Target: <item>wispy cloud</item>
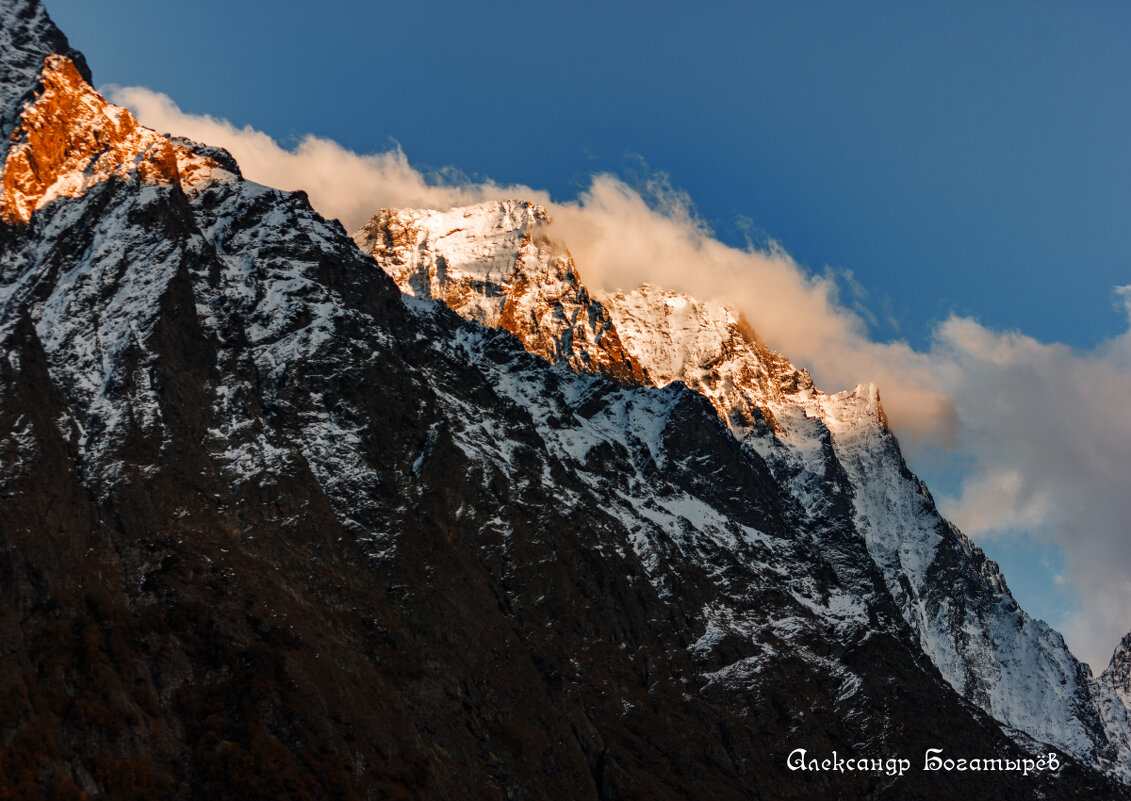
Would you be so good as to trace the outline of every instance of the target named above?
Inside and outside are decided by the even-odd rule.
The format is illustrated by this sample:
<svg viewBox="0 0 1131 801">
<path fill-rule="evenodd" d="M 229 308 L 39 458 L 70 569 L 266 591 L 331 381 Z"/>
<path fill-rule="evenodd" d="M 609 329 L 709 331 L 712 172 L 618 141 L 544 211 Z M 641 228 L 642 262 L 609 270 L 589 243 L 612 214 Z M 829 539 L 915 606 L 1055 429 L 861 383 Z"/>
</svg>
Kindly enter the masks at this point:
<svg viewBox="0 0 1131 801">
<path fill-rule="evenodd" d="M 163 132 L 222 147 L 232 152 L 246 177 L 258 183 L 286 190 L 303 189 L 323 216 L 337 218 L 351 231 L 369 219 L 376 210 L 387 207 L 448 208 L 517 193 L 531 193 L 536 201 L 546 196 L 526 187 L 508 187 L 487 183 L 433 183 L 411 166 L 401 149 L 369 154 L 357 154 L 328 139 L 307 134 L 294 149 L 284 148 L 269 135 L 250 127 L 239 128 L 220 118 L 185 113 L 166 95 L 140 87 L 107 86 L 100 88 L 110 101 L 130 108 L 143 124 Z"/>
<path fill-rule="evenodd" d="M 1131 392 L 1131 334 L 1126 332 L 1085 353 L 1062 345 L 1046 344 L 1016 332 L 995 332 L 970 319 L 950 318 L 937 331 L 931 357 L 956 403 L 961 424 L 957 449 L 972 465 L 957 497 L 940 499 L 943 509 L 962 528 L 977 537 L 990 537 L 1021 529 L 1042 540 L 1058 544 L 1064 551 L 1066 576 L 1080 598 L 1081 612 L 1066 622 L 1065 635 L 1073 649 L 1096 669 L 1103 669 L 1117 641 L 1131 626 L 1131 416 L 1126 413 Z"/>
<path fill-rule="evenodd" d="M 633 287 L 645 281 L 705 298 L 721 300 L 739 308 L 769 344 L 809 370 L 828 388 L 850 388 L 868 380 L 882 387 L 884 406 L 895 425 L 911 440 L 952 441 L 956 422 L 952 402 L 931 367 L 929 359 L 903 342 L 877 343 L 868 338 L 866 322 L 839 300 L 837 282 L 831 275 L 810 275 L 783 250 L 772 243 L 763 250 L 733 248 L 717 240 L 696 218 L 682 194 L 661 194 L 661 204 L 647 202 L 640 191 L 609 175 L 596 176 L 576 202 L 553 206 L 554 226 L 573 253 L 588 284 L 601 288 Z"/>
<path fill-rule="evenodd" d="M 853 298 L 841 299 L 834 276 L 811 274 L 772 242 L 741 249 L 719 242 L 695 214 L 688 198 L 660 180 L 632 186 L 611 175 L 597 175 L 576 200 L 554 202 L 546 192 L 523 186 L 431 181 L 412 167 L 400 149 L 365 155 L 354 153 L 329 140 L 307 135 L 294 149 L 284 148 L 264 133 L 210 117 L 183 113 L 168 97 L 143 88 L 108 87 L 110 100 L 130 107 L 147 126 L 228 148 L 250 180 L 285 189 L 304 189 L 320 212 L 354 229 L 382 207 L 446 208 L 493 198 L 522 197 L 548 205 L 558 237 L 568 244 L 586 281 L 595 288 L 631 287 L 646 281 L 739 307 L 769 344 L 810 369 L 819 385 L 831 392 L 871 381 L 879 385 L 890 420 L 913 455 L 921 444 L 942 445 L 970 468 L 958 496 L 942 499 L 945 511 L 975 538 L 1021 528 L 1064 549 L 1066 577 L 1078 593 L 1083 611 L 1066 625 L 1066 637 L 1077 654 L 1101 669 L 1119 638 L 1131 628 L 1131 534 L 1131 479 L 1126 478 L 1131 454 L 1131 418 L 1124 410 L 1131 395 L 1131 334 L 1126 333 L 1087 353 L 1037 341 L 1021 334 L 995 331 L 969 318 L 951 317 L 936 330 L 930 350 L 918 352 L 904 342 L 874 342 Z M 1131 315 L 1131 286 L 1116 290 Z"/>
</svg>

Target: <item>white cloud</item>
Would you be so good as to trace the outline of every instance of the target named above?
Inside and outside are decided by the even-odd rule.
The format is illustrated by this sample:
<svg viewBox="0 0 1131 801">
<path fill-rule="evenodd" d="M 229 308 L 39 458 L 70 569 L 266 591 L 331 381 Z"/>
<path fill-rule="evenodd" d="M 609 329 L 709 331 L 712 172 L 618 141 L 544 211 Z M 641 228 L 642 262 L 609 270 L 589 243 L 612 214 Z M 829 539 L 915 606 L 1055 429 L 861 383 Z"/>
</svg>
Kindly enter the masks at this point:
<svg viewBox="0 0 1131 801">
<path fill-rule="evenodd" d="M 587 283 L 597 288 L 632 287 L 646 281 L 686 291 L 699 297 L 723 299 L 742 310 L 769 344 L 807 367 L 830 388 L 850 388 L 867 380 L 882 387 L 885 411 L 907 438 L 944 441 L 952 437 L 955 420 L 952 405 L 926 359 L 904 343 L 875 343 L 868 339 L 862 318 L 840 305 L 832 278 L 809 276 L 780 248 L 766 252 L 733 248 L 715 240 L 691 212 L 686 196 L 659 183 L 651 185 L 651 204 L 638 191 L 612 176 L 598 175 L 576 202 L 554 203 L 545 192 L 526 187 L 490 184 L 432 184 L 410 166 L 401 150 L 359 156 L 329 140 L 307 135 L 294 150 L 285 149 L 263 132 L 206 116 L 183 113 L 168 96 L 140 87 L 103 87 L 110 101 L 127 106 L 149 127 L 227 148 L 250 180 L 284 189 L 304 189 L 323 216 L 338 218 L 351 231 L 383 207 L 447 208 L 493 198 L 521 197 L 548 205 L 561 239 L 568 244 Z"/>
<path fill-rule="evenodd" d="M 949 510 L 948 518 L 966 532 L 985 534 L 1031 528 L 1043 524 L 1052 513 L 1048 497 L 1028 486 L 1019 470 L 1004 466 L 994 470 L 985 465 L 978 465 L 979 472 L 967 476 L 962 483 L 961 502 L 951 499 L 943 499 Z"/>
<path fill-rule="evenodd" d="M 351 231 L 368 220 L 376 211 L 386 207 L 449 208 L 453 206 L 476 203 L 488 198 L 521 194 L 535 200 L 545 199 L 545 193 L 522 187 L 503 187 L 488 183 L 475 185 L 438 185 L 428 182 L 422 174 L 410 166 L 400 149 L 362 155 L 348 150 L 331 140 L 307 134 L 292 151 L 281 146 L 267 134 L 249 127 L 238 128 L 229 122 L 206 115 L 183 113 L 168 96 L 140 87 L 107 86 L 100 88 L 111 102 L 130 108 L 142 123 L 157 130 L 228 149 L 236 159 L 244 175 L 255 182 L 285 190 L 306 190 L 314 207 L 324 216 L 339 219 Z"/>
<path fill-rule="evenodd" d="M 958 498 L 939 499 L 944 511 L 971 535 L 985 538 L 1019 528 L 1064 550 L 1066 575 L 1079 597 L 1082 611 L 1068 621 L 1064 634 L 1074 651 L 1098 670 L 1104 668 L 1119 638 L 1131 629 L 1131 435 L 1131 334 L 1125 333 L 1086 353 L 1056 344 L 1045 344 L 1023 334 L 995 332 L 970 319 L 950 318 L 938 330 L 931 357 L 955 401 L 961 421 L 957 450 L 972 461 Z"/>
<path fill-rule="evenodd" d="M 1077 654 L 1101 669 L 1121 636 L 1131 628 L 1131 538 L 1127 532 L 1131 514 L 1131 416 L 1124 411 L 1131 396 L 1131 333 L 1123 335 L 1086 354 L 1014 333 L 996 332 L 970 319 L 952 317 L 937 329 L 930 352 L 917 352 L 904 342 L 872 342 L 863 318 L 840 299 L 831 277 L 811 275 L 779 248 L 737 250 L 718 241 L 696 218 L 685 196 L 660 183 L 645 187 L 645 195 L 614 177 L 600 174 L 574 202 L 552 202 L 545 191 L 491 184 L 435 184 L 411 167 L 401 150 L 359 156 L 326 139 L 307 135 L 292 151 L 280 146 L 266 134 L 209 117 L 182 113 L 168 97 L 142 88 L 108 88 L 111 101 L 131 107 L 145 125 L 229 149 L 249 179 L 284 189 L 305 189 L 317 210 L 355 229 L 382 207 L 448 207 L 502 197 L 523 197 L 548 205 L 558 236 L 570 246 L 586 282 L 595 288 L 631 287 L 646 281 L 737 305 L 769 344 L 810 369 L 819 385 L 831 392 L 869 381 L 880 385 L 888 417 L 913 456 L 920 443 L 943 444 L 970 469 L 958 498 L 942 499 L 945 511 L 975 538 L 1021 528 L 1064 549 L 1067 578 L 1078 592 L 1083 612 L 1069 623 L 1064 634 Z M 1131 315 L 1130 286 L 1116 289 Z"/>
<path fill-rule="evenodd" d="M 839 302 L 836 285 L 831 277 L 809 275 L 786 253 L 776 246 L 766 251 L 737 249 L 719 242 L 697 221 L 679 194 L 661 193 L 659 208 L 646 202 L 639 192 L 612 176 L 597 176 L 575 204 L 557 204 L 552 211 L 559 237 L 568 244 L 587 283 L 597 288 L 633 287 L 646 281 L 704 298 L 722 300 L 740 309 L 769 345 L 810 370 L 826 389 L 850 389 L 859 383 L 872 382 L 881 387 L 885 410 L 903 435 L 915 441 L 928 440 L 947 442 L 953 437 L 955 421 L 953 406 L 927 357 L 901 342 L 879 343 L 869 340 L 863 319 Z"/>
</svg>

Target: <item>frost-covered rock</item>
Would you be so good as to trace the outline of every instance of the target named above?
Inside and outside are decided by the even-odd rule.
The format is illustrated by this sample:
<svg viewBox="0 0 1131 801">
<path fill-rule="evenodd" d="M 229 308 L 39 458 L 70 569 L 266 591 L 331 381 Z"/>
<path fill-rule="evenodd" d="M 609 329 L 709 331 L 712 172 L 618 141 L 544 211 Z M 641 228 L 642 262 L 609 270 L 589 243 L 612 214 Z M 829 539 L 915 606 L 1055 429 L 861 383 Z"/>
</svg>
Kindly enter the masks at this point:
<svg viewBox="0 0 1131 801">
<path fill-rule="evenodd" d="M 628 349 L 656 379 L 683 382 L 708 398 L 739 439 L 758 451 L 804 507 L 812 511 L 831 506 L 845 490 L 853 506 L 853 520 L 904 619 L 937 669 L 954 688 L 1010 729 L 1062 749 L 1128 781 L 1131 777 L 1131 718 L 1111 702 L 1110 691 L 1072 656 L 1060 634 L 1024 612 L 1012 597 L 996 564 L 940 515 L 926 487 L 908 470 L 885 416 L 874 384 L 830 396 L 814 388 L 809 375 L 766 347 L 748 325 L 727 308 L 646 286 L 602 298 Z"/>
<path fill-rule="evenodd" d="M 1131 708 L 1131 633 L 1123 638 L 1113 654 L 1109 664 L 1099 679 L 1109 687 L 1114 690 L 1127 707 Z"/>
<path fill-rule="evenodd" d="M 440 299 L 462 316 L 488 326 L 502 328 L 517 336 L 527 350 L 552 361 L 561 361 L 578 370 L 602 373 L 620 381 L 641 383 L 646 378 L 641 368 L 625 351 L 604 309 L 589 296 L 566 249 L 548 238 L 542 228 L 549 222 L 545 208 L 523 201 L 497 201 L 441 212 L 425 210 L 382 210 L 352 236 L 362 250 L 372 255 L 405 293 L 418 297 Z"/>
</svg>

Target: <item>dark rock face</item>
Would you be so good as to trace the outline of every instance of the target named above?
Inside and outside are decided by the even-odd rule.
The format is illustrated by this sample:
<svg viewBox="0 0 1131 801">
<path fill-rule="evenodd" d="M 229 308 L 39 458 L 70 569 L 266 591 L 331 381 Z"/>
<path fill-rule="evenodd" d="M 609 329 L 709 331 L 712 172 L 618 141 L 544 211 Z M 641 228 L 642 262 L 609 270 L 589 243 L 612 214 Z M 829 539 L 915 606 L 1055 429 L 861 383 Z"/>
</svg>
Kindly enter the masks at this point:
<svg viewBox="0 0 1131 801">
<path fill-rule="evenodd" d="M 36 208 L 28 221 L 0 227 L 0 798 L 210 799 L 397 798 L 600 799 L 1121 797 L 1122 788 L 1071 761 L 1056 775 L 924 773 L 917 769 L 928 746 L 953 755 L 1019 757 L 1020 749 L 940 678 L 900 616 L 864 543 L 835 504 L 816 521 L 783 491 L 760 455 L 737 442 L 702 398 L 681 386 L 642 389 L 552 366 L 522 350 L 510 335 L 477 326 L 430 302 L 407 301 L 336 224 L 319 219 L 303 198 L 243 182 L 220 153 L 199 149 L 217 171 L 201 183 L 116 174 Z M 905 755 L 916 767 L 906 775 L 791 773 L 785 755 L 801 746 L 814 754 Z M 60 36 L 23 34 L 27 53 L 54 46 Z M 8 3 L 3 19 L 25 19 L 30 5 Z"/>
<path fill-rule="evenodd" d="M 1131 633 L 1125 635 L 1116 649 L 1108 666 L 1101 676 L 1101 681 L 1111 687 L 1125 703 L 1131 706 Z"/>
<path fill-rule="evenodd" d="M 52 22 L 39 0 L 7 0 L 0 9 L 0 160 L 6 155 L 9 136 L 19 114 L 19 106 L 35 88 L 45 57 L 50 54 L 58 54 L 70 58 L 86 81 L 90 82 L 91 74 L 81 53 L 71 48 L 66 38 Z"/>
</svg>

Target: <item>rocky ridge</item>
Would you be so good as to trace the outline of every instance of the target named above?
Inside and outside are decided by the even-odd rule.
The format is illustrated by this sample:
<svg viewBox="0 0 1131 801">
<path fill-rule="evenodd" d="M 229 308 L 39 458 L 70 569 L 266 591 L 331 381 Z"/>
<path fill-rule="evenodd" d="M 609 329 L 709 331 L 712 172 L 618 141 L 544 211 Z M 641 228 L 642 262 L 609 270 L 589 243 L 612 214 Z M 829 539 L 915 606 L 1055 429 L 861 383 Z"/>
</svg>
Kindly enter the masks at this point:
<svg viewBox="0 0 1131 801">
<path fill-rule="evenodd" d="M 250 183 L 222 150 L 112 126 L 122 115 L 61 70 L 51 53 L 72 57 L 36 2 L 0 0 L 0 18 L 21 59 L 38 52 L 40 66 L 4 112 L 9 134 L 54 86 L 57 129 L 80 144 L 117 130 L 120 159 L 67 161 L 0 225 L 0 737 L 0 797 L 35 799 L 266 798 L 752 799 L 830 796 L 892 798 L 1126 797 L 1126 789 L 1069 755 L 1057 775 L 870 772 L 798 775 L 785 767 L 791 748 L 918 757 L 926 748 L 1017 760 L 1046 746 L 1013 740 L 942 678 L 902 615 L 855 524 L 847 473 L 830 474 L 841 490 L 820 507 L 806 507 L 776 473 L 780 468 L 734 436 L 703 397 L 676 382 L 659 389 L 550 363 L 525 351 L 511 334 L 463 320 L 439 302 L 403 295 L 336 223 L 320 219 L 303 196 Z M 199 179 L 140 166 L 166 147 L 209 162 Z M 36 195 L 76 172 L 73 191 Z"/>
<path fill-rule="evenodd" d="M 812 521 L 827 518 L 841 503 L 852 503 L 852 526 L 863 540 L 903 618 L 936 668 L 956 690 L 1025 740 L 1048 742 L 1126 780 L 1131 779 L 1131 716 L 1106 685 L 1070 654 L 1061 636 L 1042 621 L 1032 619 L 1017 605 L 997 567 L 968 538 L 942 518 L 925 486 L 907 468 L 885 417 L 876 386 L 868 385 L 830 396 L 817 389 L 808 374 L 765 346 L 749 323 L 727 307 L 647 285 L 630 292 L 614 291 L 596 299 L 626 349 L 658 387 L 678 381 L 706 398 L 739 441 L 756 451 Z M 446 300 L 445 274 L 437 273 L 430 284 L 417 286 L 414 293 Z M 465 220 L 493 215 L 494 204 L 446 212 Z M 494 259 L 507 262 L 506 242 L 492 242 Z M 464 263 L 456 255 L 450 267 L 457 276 Z M 464 252 L 474 251 L 475 244 L 464 244 Z M 552 307 L 534 313 L 548 317 Z"/>
<path fill-rule="evenodd" d="M 461 316 L 487 326 L 503 328 L 518 337 L 528 351 L 579 370 L 597 372 L 622 382 L 641 383 L 647 378 L 637 362 L 626 353 L 606 313 L 582 284 L 568 250 L 548 238 L 542 229 L 549 220 L 545 208 L 525 201 L 500 201 L 444 212 L 421 210 L 382 210 L 352 236 L 359 247 L 377 260 L 405 294 L 442 300 Z"/>
<path fill-rule="evenodd" d="M 96 183 L 115 178 L 135 178 L 143 183 L 177 183 L 183 191 L 193 192 L 200 183 L 211 180 L 219 164 L 139 125 L 130 111 L 109 104 L 90 87 L 70 58 L 52 54 L 46 58 L 40 77 L 42 92 L 24 108 L 11 135 L 3 169 L 3 192 L 0 196 L 0 219 L 10 224 L 27 223 L 35 210 L 61 196 L 78 197 Z"/>
</svg>

